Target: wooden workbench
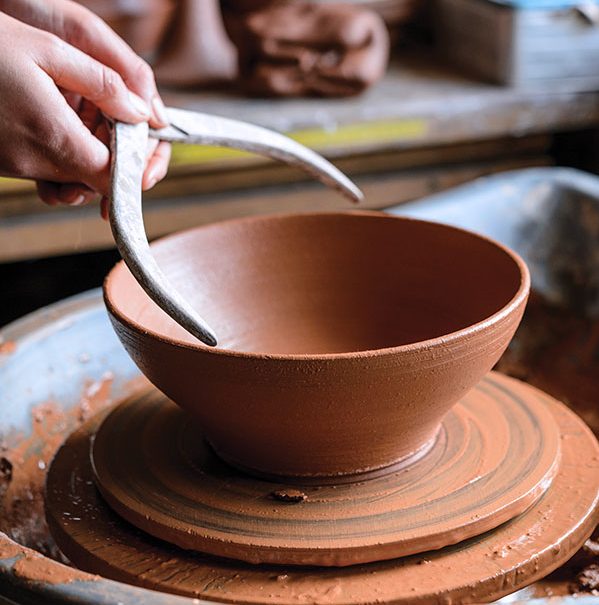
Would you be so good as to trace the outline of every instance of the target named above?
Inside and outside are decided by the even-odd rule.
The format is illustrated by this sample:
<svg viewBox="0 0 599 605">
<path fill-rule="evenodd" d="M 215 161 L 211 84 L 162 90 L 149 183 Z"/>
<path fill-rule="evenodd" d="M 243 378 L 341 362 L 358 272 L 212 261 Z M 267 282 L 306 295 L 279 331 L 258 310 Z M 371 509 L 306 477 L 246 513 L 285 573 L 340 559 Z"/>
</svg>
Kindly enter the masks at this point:
<svg viewBox="0 0 599 605">
<path fill-rule="evenodd" d="M 168 104 L 251 121 L 286 133 L 326 155 L 354 177 L 367 194 L 366 208 L 382 208 L 469 180 L 483 174 L 515 168 L 553 163 L 551 152 L 555 134 L 595 128 L 599 123 L 599 93 L 546 93 L 520 92 L 470 80 L 437 66 L 429 59 L 412 59 L 393 65 L 384 81 L 360 98 L 339 100 L 308 99 L 278 100 L 248 99 L 225 94 L 164 92 Z M 303 174 L 272 162 L 228 150 L 183 146 L 175 147 L 170 176 L 146 196 L 145 218 L 150 237 L 209 221 L 254 213 L 346 208 L 345 202 L 318 184 L 307 182 Z M 108 226 L 99 218 L 97 208 L 47 208 L 37 200 L 31 182 L 4 180 L 0 182 L 0 263 L 111 247 L 112 239 Z"/>
</svg>

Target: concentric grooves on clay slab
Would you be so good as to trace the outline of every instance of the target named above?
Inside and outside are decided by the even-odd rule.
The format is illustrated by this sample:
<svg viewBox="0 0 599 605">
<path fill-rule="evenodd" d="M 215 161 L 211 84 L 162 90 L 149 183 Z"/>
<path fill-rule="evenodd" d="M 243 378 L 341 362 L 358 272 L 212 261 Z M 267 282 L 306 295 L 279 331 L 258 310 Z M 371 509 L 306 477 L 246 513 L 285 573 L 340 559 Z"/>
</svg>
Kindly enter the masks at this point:
<svg viewBox="0 0 599 605">
<path fill-rule="evenodd" d="M 488 602 L 525 586 L 560 566 L 575 553 L 596 525 L 599 500 L 599 444 L 585 424 L 570 410 L 539 391 L 515 380 L 497 376 L 492 380 L 526 403 L 545 406 L 557 422 L 561 444 L 561 456 L 557 474 L 544 496 L 523 513 L 491 531 L 456 545 L 412 557 L 340 568 L 304 568 L 295 566 L 251 565 L 183 550 L 154 539 L 120 519 L 105 503 L 94 486 L 89 456 L 90 440 L 101 418 L 96 418 L 70 437 L 58 453 L 49 471 L 46 496 L 47 516 L 52 532 L 60 547 L 74 564 L 88 571 L 149 588 L 211 601 L 252 605 L 293 605 L 301 602 L 319 605 L 356 605 L 374 602 L 399 605 L 422 603 Z"/>
<path fill-rule="evenodd" d="M 221 462 L 202 439 L 200 430 L 191 423 L 183 411 L 155 390 L 118 405 L 107 417 L 96 434 L 91 454 L 96 483 L 110 506 L 124 518 L 149 533 L 181 547 L 255 563 L 346 565 L 388 559 L 447 546 L 494 528 L 526 510 L 545 492 L 557 470 L 559 458 L 559 431 L 551 413 L 543 402 L 533 397 L 522 398 L 501 376 L 490 374 L 445 416 L 435 444 L 426 456 L 405 469 L 359 483 L 301 488 L 307 499 L 294 504 L 273 500 L 272 493 L 298 487 L 249 477 Z"/>
</svg>

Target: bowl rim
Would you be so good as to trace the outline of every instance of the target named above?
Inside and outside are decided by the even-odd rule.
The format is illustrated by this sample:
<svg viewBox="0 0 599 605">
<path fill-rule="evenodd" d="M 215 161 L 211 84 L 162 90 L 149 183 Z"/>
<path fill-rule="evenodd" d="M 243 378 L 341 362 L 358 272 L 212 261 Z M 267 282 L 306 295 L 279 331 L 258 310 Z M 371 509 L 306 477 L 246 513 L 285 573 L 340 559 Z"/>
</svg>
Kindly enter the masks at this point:
<svg viewBox="0 0 599 605">
<path fill-rule="evenodd" d="M 364 358 L 374 358 L 404 353 L 415 352 L 448 345 L 463 338 L 472 336 L 501 321 L 528 299 L 531 281 L 528 266 L 518 253 L 490 237 L 465 229 L 444 223 L 389 214 L 382 211 L 360 210 L 333 211 L 282 213 L 246 216 L 203 224 L 178 231 L 156 239 L 152 244 L 166 241 L 199 230 L 213 227 L 217 225 L 266 221 L 274 219 L 290 219 L 302 217 L 365 216 L 430 225 L 459 232 L 486 242 L 501 250 L 513 261 L 520 273 L 520 284 L 514 296 L 503 306 L 490 316 L 458 330 L 425 340 L 383 348 L 344 352 L 311 354 L 307 353 L 296 354 L 260 353 L 208 346 L 201 342 L 191 343 L 162 334 L 150 329 L 127 316 L 116 307 L 111 296 L 111 282 L 114 275 L 126 263 L 122 259 L 113 266 L 104 279 L 102 290 L 105 305 L 110 315 L 133 331 L 168 345 L 200 353 L 253 360 L 301 361 L 332 360 L 352 360 Z"/>
</svg>

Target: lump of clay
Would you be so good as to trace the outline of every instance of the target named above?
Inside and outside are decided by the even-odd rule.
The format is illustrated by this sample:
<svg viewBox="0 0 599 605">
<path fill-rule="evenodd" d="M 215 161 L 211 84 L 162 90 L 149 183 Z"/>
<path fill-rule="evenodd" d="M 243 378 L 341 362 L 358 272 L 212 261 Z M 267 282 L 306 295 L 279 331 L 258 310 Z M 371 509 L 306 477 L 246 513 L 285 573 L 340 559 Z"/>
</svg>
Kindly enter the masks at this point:
<svg viewBox="0 0 599 605">
<path fill-rule="evenodd" d="M 235 49 L 226 35 L 217 0 L 178 0 L 176 14 L 161 45 L 154 67 L 157 80 L 161 85 L 186 87 L 203 86 L 232 81 L 236 76 L 237 69 Z"/>
<path fill-rule="evenodd" d="M 389 41 L 386 28 L 381 18 L 373 12 L 348 5 L 323 5 L 300 1 L 270 0 L 228 0 L 222 2 L 226 29 L 238 51 L 239 69 L 243 88 L 250 93 L 261 95 L 290 96 L 312 95 L 325 96 L 348 96 L 358 94 L 382 77 L 387 66 L 389 51 Z"/>
</svg>

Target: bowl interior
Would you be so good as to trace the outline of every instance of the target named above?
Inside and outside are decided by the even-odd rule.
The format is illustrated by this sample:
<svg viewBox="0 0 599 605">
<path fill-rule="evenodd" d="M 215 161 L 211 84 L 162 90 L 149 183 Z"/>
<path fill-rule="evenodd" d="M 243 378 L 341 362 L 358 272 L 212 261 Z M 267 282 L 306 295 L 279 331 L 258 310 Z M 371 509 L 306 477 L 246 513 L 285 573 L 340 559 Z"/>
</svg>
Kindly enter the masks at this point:
<svg viewBox="0 0 599 605">
<path fill-rule="evenodd" d="M 447 226 L 376 214 L 361 213 L 273 216 L 223 222 L 183 232 L 156 242 L 152 247 L 158 262 L 172 282 L 210 324 L 219 339 L 219 348 L 259 354 L 313 354 L 354 352 L 392 347 L 440 337 L 485 320 L 513 300 L 522 283 L 522 270 L 517 260 L 506 250 L 485 238 Z M 201 345 L 154 304 L 142 290 L 122 262 L 112 272 L 107 282 L 107 297 L 117 312 L 146 330 L 179 341 Z"/>
</svg>

